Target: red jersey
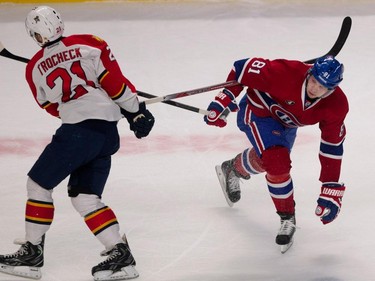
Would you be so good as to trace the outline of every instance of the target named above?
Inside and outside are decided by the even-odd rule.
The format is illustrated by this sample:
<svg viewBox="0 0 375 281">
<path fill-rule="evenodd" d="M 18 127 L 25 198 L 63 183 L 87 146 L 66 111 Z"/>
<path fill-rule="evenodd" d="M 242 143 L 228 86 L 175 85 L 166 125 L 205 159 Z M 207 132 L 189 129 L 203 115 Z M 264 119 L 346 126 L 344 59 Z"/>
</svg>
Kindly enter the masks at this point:
<svg viewBox="0 0 375 281">
<path fill-rule="evenodd" d="M 346 97 L 342 90 L 338 87 L 332 93 L 325 97 L 311 101 L 307 98 L 306 91 L 306 84 L 308 72 L 311 66 L 299 61 L 293 61 L 281 59 L 275 60 L 269 60 L 261 58 L 253 58 L 236 61 L 233 68 L 228 77 L 228 81 L 234 80 L 238 81 L 241 85 L 228 88 L 235 96 L 238 96 L 244 87 L 248 87 L 247 92 L 248 103 L 253 113 L 261 117 L 272 117 L 287 127 L 299 127 L 307 125 L 319 124 L 321 132 L 321 143 L 319 156 L 322 168 L 320 178 L 321 182 L 338 182 L 340 174 L 341 162 L 343 154 L 343 144 L 346 133 L 344 121 L 349 109 L 348 102 Z"/>
</svg>

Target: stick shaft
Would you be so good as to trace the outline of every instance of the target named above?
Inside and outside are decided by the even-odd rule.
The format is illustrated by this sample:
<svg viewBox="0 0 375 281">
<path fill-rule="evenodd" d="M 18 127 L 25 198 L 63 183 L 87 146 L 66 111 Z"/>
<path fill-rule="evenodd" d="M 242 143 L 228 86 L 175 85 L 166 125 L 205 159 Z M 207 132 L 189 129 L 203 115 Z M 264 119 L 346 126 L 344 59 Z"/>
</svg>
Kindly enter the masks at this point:
<svg viewBox="0 0 375 281">
<path fill-rule="evenodd" d="M 200 88 L 195 89 L 177 93 L 171 94 L 168 95 L 150 99 L 145 101 L 145 104 L 149 104 L 161 102 L 168 101 L 172 99 L 175 99 L 207 92 L 219 89 L 232 86 L 238 85 L 240 84 L 236 81 L 228 81 L 226 82 L 217 84 Z"/>
<path fill-rule="evenodd" d="M 177 107 L 194 112 L 205 115 L 207 115 L 209 111 L 195 107 L 182 103 L 170 100 L 166 100 L 168 101 L 160 101 L 169 105 Z M 137 93 L 138 95 L 149 99 L 153 98 L 157 98 L 157 96 L 147 93 L 141 91 L 137 91 Z"/>
</svg>

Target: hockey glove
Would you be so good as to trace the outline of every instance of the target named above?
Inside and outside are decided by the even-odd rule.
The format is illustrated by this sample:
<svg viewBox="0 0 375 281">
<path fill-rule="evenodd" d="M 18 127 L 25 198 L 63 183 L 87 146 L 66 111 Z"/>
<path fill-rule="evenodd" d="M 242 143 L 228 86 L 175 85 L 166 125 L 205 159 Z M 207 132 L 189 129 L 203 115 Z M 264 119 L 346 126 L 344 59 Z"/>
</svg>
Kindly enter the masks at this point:
<svg viewBox="0 0 375 281">
<path fill-rule="evenodd" d="M 333 182 L 327 182 L 322 185 L 321 189 L 321 193 L 317 201 L 318 205 L 315 211 L 316 215 L 319 216 L 323 224 L 327 224 L 333 221 L 338 215 L 340 211 L 342 198 L 344 194 L 345 188 L 344 184 Z"/>
<path fill-rule="evenodd" d="M 131 113 L 121 108 L 121 112 L 125 117 L 129 123 L 130 125 L 130 130 L 132 130 L 137 138 L 142 138 L 147 136 L 150 132 L 153 127 L 155 120 L 151 112 L 146 109 L 145 103 L 140 103 L 139 106 L 139 111 L 134 113 Z"/>
<path fill-rule="evenodd" d="M 204 121 L 209 125 L 220 127 L 224 127 L 227 123 L 224 115 L 224 118 L 220 118 L 227 107 L 228 107 L 231 112 L 236 112 L 240 109 L 239 108 L 236 102 L 235 97 L 232 92 L 226 89 L 225 89 L 219 93 L 215 98 L 215 100 L 210 103 L 207 109 L 210 113 L 208 115 L 204 116 Z"/>
</svg>

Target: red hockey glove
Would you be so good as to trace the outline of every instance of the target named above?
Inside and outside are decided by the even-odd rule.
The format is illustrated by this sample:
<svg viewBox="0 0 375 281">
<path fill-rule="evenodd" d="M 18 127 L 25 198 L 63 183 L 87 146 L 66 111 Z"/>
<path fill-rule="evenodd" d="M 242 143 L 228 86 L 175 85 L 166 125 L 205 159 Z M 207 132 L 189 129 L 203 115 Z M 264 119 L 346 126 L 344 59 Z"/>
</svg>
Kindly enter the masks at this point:
<svg viewBox="0 0 375 281">
<path fill-rule="evenodd" d="M 315 211 L 316 215 L 319 216 L 323 224 L 327 224 L 333 221 L 337 217 L 340 212 L 342 199 L 346 187 L 342 184 L 334 182 L 327 182 L 322 185 L 321 189 L 321 193 L 317 201 L 318 205 Z"/>
<path fill-rule="evenodd" d="M 207 109 L 210 113 L 208 115 L 204 116 L 204 120 L 208 125 L 219 126 L 217 127 L 222 127 L 226 126 L 227 123 L 225 118 L 220 118 L 227 107 L 233 112 L 237 112 L 239 109 L 234 96 L 233 93 L 226 89 L 225 89 L 219 93 L 215 98 L 215 100 L 210 103 Z"/>
</svg>

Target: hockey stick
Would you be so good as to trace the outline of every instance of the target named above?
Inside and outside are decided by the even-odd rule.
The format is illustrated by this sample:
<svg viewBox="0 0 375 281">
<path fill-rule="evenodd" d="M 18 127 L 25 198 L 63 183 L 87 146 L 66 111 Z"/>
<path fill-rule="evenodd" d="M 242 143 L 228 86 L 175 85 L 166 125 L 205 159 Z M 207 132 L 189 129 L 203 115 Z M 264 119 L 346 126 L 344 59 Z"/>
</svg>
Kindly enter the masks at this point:
<svg viewBox="0 0 375 281">
<path fill-rule="evenodd" d="M 202 114 L 207 115 L 208 111 L 173 101 L 170 100 L 180 98 L 193 95 L 211 91 L 227 87 L 234 86 L 240 84 L 236 81 L 228 81 L 223 83 L 222 83 L 204 87 L 192 90 L 171 94 L 164 96 L 155 96 L 144 92 L 138 91 L 137 93 L 141 96 L 150 99 L 145 101 L 144 100 L 145 104 L 149 104 L 161 102 L 195 112 Z M 325 55 L 337 56 L 341 50 L 345 43 L 348 37 L 351 28 L 352 22 L 351 18 L 348 16 L 344 18 L 344 19 L 337 39 L 333 46 Z M 5 57 L 27 63 L 29 59 L 14 55 L 4 48 L 4 47 L 0 41 L 0 55 Z M 310 64 L 315 62 L 317 58 L 308 60 L 304 62 Z"/>
<path fill-rule="evenodd" d="M 208 115 L 209 111 L 195 107 L 185 104 L 170 100 L 166 100 L 168 101 L 160 101 L 163 103 L 169 104 L 169 105 L 177 107 L 194 112 L 205 115 Z M 137 91 L 137 94 L 140 96 L 150 99 L 154 98 L 158 98 L 159 97 L 145 92 L 139 91 Z"/>
<path fill-rule="evenodd" d="M 184 97 L 198 94 L 215 90 L 222 88 L 238 85 L 240 84 L 238 82 L 233 80 L 234 81 L 229 81 L 222 83 L 204 87 L 186 91 L 181 92 L 167 95 L 166 96 L 162 96 L 144 101 L 146 103 L 144 104 L 149 104 L 168 101 L 172 99 L 175 99 Z"/>
<path fill-rule="evenodd" d="M 161 101 L 164 103 L 177 107 L 187 110 L 205 115 L 207 115 L 209 111 L 195 107 L 181 103 L 180 103 L 173 101 Z M 0 56 L 1 56 L 18 61 L 22 62 L 27 63 L 30 61 L 28 60 L 30 59 L 19 56 L 13 54 L 6 49 L 0 41 Z M 142 97 L 151 99 L 152 98 L 157 98 L 159 97 L 145 92 L 139 91 L 137 91 L 137 94 Z"/>
<path fill-rule="evenodd" d="M 168 101 L 172 99 L 175 99 L 207 92 L 218 89 L 238 85 L 238 82 L 233 80 L 234 81 L 227 81 L 227 82 L 205 87 L 200 88 L 183 92 L 176 93 L 149 99 L 145 101 L 145 104 L 149 104 Z M 348 16 L 343 20 L 339 34 L 337 39 L 333 46 L 324 56 L 328 55 L 337 56 L 343 47 L 350 32 L 352 22 L 351 18 Z M 303 62 L 311 65 L 319 58 L 315 58 Z"/>
<path fill-rule="evenodd" d="M 330 55 L 334 56 L 334 57 L 338 55 L 345 43 L 347 39 L 351 29 L 352 21 L 351 17 L 348 16 L 344 18 L 344 19 L 337 39 L 333 46 L 325 55 Z M 314 58 L 316 59 L 311 59 L 307 61 L 304 62 L 308 64 L 313 64 L 318 58 Z"/>
<path fill-rule="evenodd" d="M 27 63 L 29 62 L 29 59 L 15 55 L 11 53 L 6 49 L 5 48 L 1 42 L 0 43 L 0 55 L 4 57 L 5 57 L 22 62 Z"/>
</svg>

